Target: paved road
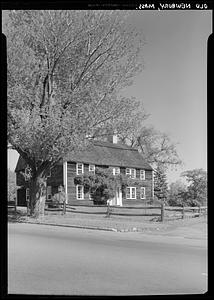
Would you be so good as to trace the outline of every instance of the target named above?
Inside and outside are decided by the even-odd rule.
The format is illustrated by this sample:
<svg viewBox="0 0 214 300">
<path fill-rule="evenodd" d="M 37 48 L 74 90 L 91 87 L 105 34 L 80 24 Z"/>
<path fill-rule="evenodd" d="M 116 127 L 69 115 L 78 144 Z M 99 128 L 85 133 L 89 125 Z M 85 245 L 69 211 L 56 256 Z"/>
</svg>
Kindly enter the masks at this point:
<svg viewBox="0 0 214 300">
<path fill-rule="evenodd" d="M 72 295 L 142 295 L 203 293 L 207 291 L 207 255 L 206 242 L 202 240 L 186 239 L 177 237 L 155 236 L 146 235 L 141 233 L 127 233 L 109 232 L 29 224 L 9 224 L 8 253 L 8 293 Z"/>
</svg>

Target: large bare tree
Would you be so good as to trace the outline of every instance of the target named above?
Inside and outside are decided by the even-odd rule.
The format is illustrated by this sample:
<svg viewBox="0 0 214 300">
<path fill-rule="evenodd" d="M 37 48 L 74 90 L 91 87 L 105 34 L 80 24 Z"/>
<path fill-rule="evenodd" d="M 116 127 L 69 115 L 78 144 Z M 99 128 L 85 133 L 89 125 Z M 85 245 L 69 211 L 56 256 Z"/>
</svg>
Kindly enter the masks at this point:
<svg viewBox="0 0 214 300">
<path fill-rule="evenodd" d="M 44 212 L 44 208 L 46 181 L 46 175 L 53 166 L 70 151 L 80 149 L 87 146 L 87 142 L 92 138 L 103 135 L 108 129 L 121 130 L 125 121 L 126 125 L 131 127 L 135 115 L 139 104 L 135 99 L 131 99 L 120 96 L 120 90 L 132 83 L 134 76 L 142 70 L 142 60 L 141 51 L 144 42 L 141 33 L 132 26 L 131 18 L 126 11 L 107 11 L 29 10 L 9 11 L 5 32 L 7 38 L 8 64 L 8 141 L 12 146 L 25 160 L 29 166 L 30 172 L 30 199 L 31 215 L 37 216 Z M 145 117 L 144 112 L 141 119 Z"/>
<path fill-rule="evenodd" d="M 170 138 L 166 133 L 163 133 L 157 130 L 153 127 L 145 126 L 142 122 L 138 122 L 139 125 L 136 131 L 130 125 L 130 129 L 125 132 L 121 132 L 120 138 L 122 141 L 132 146 L 137 148 L 144 158 L 148 162 L 152 165 L 155 170 L 159 168 L 166 171 L 170 167 L 174 166 L 175 167 L 182 164 L 182 162 L 177 152 L 176 145 Z"/>
</svg>

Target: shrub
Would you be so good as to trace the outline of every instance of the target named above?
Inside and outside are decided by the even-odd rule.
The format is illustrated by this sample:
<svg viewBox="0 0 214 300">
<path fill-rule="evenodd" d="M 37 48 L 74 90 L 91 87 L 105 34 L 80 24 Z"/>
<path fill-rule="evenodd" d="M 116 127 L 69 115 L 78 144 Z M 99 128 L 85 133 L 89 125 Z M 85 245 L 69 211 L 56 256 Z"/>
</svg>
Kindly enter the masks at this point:
<svg viewBox="0 0 214 300">
<path fill-rule="evenodd" d="M 92 198 L 95 204 L 106 204 L 108 199 L 112 199 L 115 195 L 116 187 L 121 187 L 123 193 L 126 187 L 130 185 L 130 180 L 127 176 L 123 174 L 113 175 L 111 169 L 107 169 L 97 168 L 95 170 L 95 174 L 83 175 L 79 175 L 74 178 L 74 181 L 75 185 L 83 185 L 86 192 L 90 192 Z M 135 180 L 135 182 L 134 183 L 132 179 L 132 184 L 138 184 L 140 180 Z"/>
</svg>

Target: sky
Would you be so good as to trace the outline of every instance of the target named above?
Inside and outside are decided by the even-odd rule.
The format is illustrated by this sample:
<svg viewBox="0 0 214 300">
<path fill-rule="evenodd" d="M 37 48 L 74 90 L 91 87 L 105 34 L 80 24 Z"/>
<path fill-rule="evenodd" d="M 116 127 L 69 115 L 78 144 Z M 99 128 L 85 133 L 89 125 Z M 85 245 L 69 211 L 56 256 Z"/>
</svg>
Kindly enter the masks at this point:
<svg viewBox="0 0 214 300">
<path fill-rule="evenodd" d="M 179 179 L 180 173 L 186 170 L 200 168 L 207 169 L 207 41 L 209 36 L 212 32 L 212 12 L 204 10 L 162 10 L 160 11 L 146 10 L 144 11 L 136 11 L 136 17 L 132 20 L 142 31 L 146 41 L 143 51 L 144 70 L 136 79 L 133 85 L 126 90 L 127 95 L 135 97 L 143 102 L 146 111 L 150 115 L 145 124 L 151 125 L 162 132 L 167 133 L 176 146 L 179 156 L 184 164 L 175 170 L 168 170 L 167 177 L 169 183 Z M 14 151 L 10 150 L 8 153 L 8 166 L 11 170 L 15 170 L 18 154 Z"/>
<path fill-rule="evenodd" d="M 207 169 L 207 41 L 209 36 L 212 32 L 211 11 L 182 10 L 172 11 L 166 10 L 164 11 L 137 11 L 138 15 L 135 20 L 137 26 L 142 29 L 146 40 L 146 44 L 144 48 L 144 69 L 141 75 L 137 79 L 132 87 L 128 91 L 129 95 L 134 96 L 142 101 L 146 110 L 150 115 L 146 123 L 153 126 L 157 129 L 168 134 L 176 146 L 179 156 L 184 164 L 176 170 L 171 170 L 167 171 L 168 183 L 177 180 L 183 171 L 198 168 Z"/>
</svg>

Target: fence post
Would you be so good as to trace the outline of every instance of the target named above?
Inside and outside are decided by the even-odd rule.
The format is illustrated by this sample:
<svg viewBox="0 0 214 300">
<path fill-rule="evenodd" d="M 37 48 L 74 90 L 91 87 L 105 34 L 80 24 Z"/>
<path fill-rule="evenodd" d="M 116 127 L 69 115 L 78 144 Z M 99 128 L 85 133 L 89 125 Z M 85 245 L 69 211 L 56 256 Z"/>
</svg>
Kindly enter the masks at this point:
<svg viewBox="0 0 214 300">
<path fill-rule="evenodd" d="M 199 204 L 199 211 L 198 209 L 199 214 L 199 218 L 201 214 L 201 206 Z"/>
<path fill-rule="evenodd" d="M 164 220 L 164 203 L 161 203 L 161 222 L 165 221 Z"/>
<path fill-rule="evenodd" d="M 28 217 L 30 213 L 29 209 L 30 210 L 29 204 L 29 200 L 26 200 L 27 206 L 27 215 Z"/>
<path fill-rule="evenodd" d="M 186 218 L 185 217 L 185 207 L 183 203 L 182 208 L 182 219 Z"/>
<path fill-rule="evenodd" d="M 66 212 L 66 201 L 64 199 L 63 206 L 63 214 L 67 213 Z"/>
<path fill-rule="evenodd" d="M 14 197 L 14 203 L 15 207 L 14 205 L 15 211 L 16 214 L 17 212 L 17 197 Z"/>
<path fill-rule="evenodd" d="M 107 203 L 107 217 L 110 217 L 110 204 L 108 200 Z"/>
</svg>

